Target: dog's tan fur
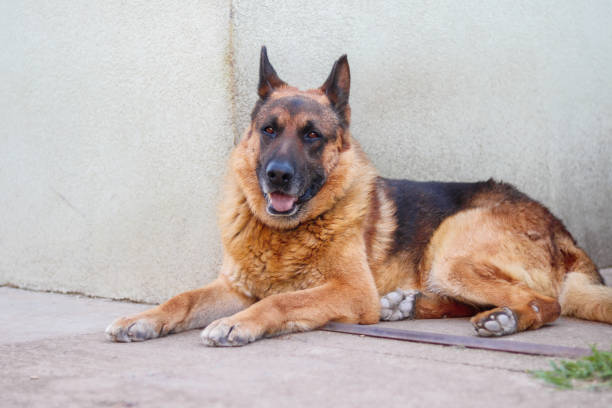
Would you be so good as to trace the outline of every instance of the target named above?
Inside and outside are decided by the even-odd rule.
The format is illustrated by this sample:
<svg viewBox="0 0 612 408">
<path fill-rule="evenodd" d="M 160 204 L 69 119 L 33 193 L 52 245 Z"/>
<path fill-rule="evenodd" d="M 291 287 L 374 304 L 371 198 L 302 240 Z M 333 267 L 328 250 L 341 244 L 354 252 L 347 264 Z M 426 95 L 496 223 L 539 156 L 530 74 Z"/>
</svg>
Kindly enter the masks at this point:
<svg viewBox="0 0 612 408">
<path fill-rule="evenodd" d="M 261 147 L 256 127 L 253 123 L 232 153 L 220 211 L 220 222 L 224 251 L 223 265 L 218 279 L 204 288 L 184 293 L 149 311 L 114 322 L 107 331 L 110 338 L 119 341 L 142 340 L 188 329 L 206 327 L 203 336 L 205 343 L 213 345 L 242 345 L 261 337 L 285 332 L 309 330 L 331 321 L 370 324 L 380 321 L 380 296 L 399 288 L 419 290 L 422 294 L 416 302 L 414 317 L 471 316 L 474 323 L 485 321 L 493 313 L 507 306 L 516 314 L 518 331 L 537 328 L 556 319 L 561 313 L 591 320 L 612 323 L 612 289 L 604 286 L 595 265 L 575 243 L 563 226 L 545 207 L 527 198 L 510 199 L 504 185 L 492 183 L 491 188 L 472 197 L 459 212 L 444 219 L 440 225 L 431 227 L 431 235 L 417 250 L 392 251 L 398 226 L 397 209 L 388 189 L 347 128 L 337 127 L 335 140 L 325 146 L 321 159 L 328 177 L 321 189 L 296 216 L 290 219 L 275 217 L 267 213 L 255 170 Z M 302 92 L 272 78 L 269 101 L 298 95 L 325 106 L 330 106 L 330 99 L 322 88 Z M 309 118 L 292 115 L 280 105 L 273 113 L 290 128 Z M 350 121 L 350 109 L 347 105 L 346 116 Z"/>
</svg>

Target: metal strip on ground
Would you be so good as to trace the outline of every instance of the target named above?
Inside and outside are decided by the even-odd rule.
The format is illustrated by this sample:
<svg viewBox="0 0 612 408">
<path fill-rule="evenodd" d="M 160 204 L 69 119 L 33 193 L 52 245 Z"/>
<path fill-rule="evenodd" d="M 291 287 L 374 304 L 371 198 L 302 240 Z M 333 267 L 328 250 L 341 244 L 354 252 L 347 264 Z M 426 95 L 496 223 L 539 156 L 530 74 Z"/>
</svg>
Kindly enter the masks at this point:
<svg viewBox="0 0 612 408">
<path fill-rule="evenodd" d="M 468 348 L 480 349 L 534 355 L 576 358 L 591 354 L 591 350 L 580 348 L 512 341 L 493 338 L 472 337 L 398 329 L 376 326 L 336 323 L 329 323 L 320 330 L 328 331 L 399 340 L 453 346 L 460 346 Z"/>
</svg>

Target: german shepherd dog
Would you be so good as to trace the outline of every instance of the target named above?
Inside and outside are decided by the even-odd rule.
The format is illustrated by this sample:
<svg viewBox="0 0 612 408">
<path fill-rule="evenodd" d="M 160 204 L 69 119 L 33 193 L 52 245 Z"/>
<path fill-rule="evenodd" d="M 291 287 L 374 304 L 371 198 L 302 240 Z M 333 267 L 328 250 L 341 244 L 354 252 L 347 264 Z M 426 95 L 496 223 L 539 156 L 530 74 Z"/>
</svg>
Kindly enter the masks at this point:
<svg viewBox="0 0 612 408">
<path fill-rule="evenodd" d="M 200 338 L 208 346 L 241 346 L 265 336 L 315 329 L 331 321 L 370 324 L 383 320 L 469 316 L 478 336 L 500 336 L 538 328 L 563 314 L 612 324 L 612 288 L 606 287 L 596 267 L 559 220 L 543 206 L 508 184 L 492 180 L 472 183 L 422 182 L 381 178 L 349 131 L 351 112 L 349 105 L 350 72 L 346 54 L 336 61 L 329 76 L 321 87 L 304 92 L 283 82 L 271 66 L 264 46 L 261 51 L 258 98 L 251 115 L 251 124 L 231 154 L 220 210 L 220 225 L 224 250 L 223 263 L 218 279 L 204 287 L 181 294 L 148 311 L 114 321 L 106 330 L 109 339 L 120 342 L 140 341 L 196 328 L 204 328 Z"/>
</svg>

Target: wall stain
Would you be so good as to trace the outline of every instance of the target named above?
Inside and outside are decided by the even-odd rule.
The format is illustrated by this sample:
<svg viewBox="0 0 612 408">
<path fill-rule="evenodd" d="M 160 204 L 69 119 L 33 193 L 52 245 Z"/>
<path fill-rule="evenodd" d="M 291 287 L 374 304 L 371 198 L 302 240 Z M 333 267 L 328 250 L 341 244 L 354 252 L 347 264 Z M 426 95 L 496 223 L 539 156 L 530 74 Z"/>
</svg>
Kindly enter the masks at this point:
<svg viewBox="0 0 612 408">
<path fill-rule="evenodd" d="M 86 219 L 86 215 L 77 208 L 63 195 L 59 192 L 52 188 L 51 189 L 55 194 L 63 202 L 70 208 L 78 214 L 83 218 Z"/>
</svg>

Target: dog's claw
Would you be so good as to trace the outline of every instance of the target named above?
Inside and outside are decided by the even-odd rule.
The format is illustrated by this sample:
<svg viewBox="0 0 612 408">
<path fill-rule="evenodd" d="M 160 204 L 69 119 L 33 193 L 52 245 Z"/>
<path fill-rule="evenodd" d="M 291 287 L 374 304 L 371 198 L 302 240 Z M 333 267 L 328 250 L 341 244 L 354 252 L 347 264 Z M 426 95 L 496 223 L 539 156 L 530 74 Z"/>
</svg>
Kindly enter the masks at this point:
<svg viewBox="0 0 612 408">
<path fill-rule="evenodd" d="M 210 346 L 232 347 L 245 345 L 256 340 L 258 337 L 245 327 L 240 322 L 232 323 L 230 319 L 224 318 L 213 322 L 204 329 L 201 334 L 201 340 L 205 345 Z"/>
<path fill-rule="evenodd" d="M 159 330 L 156 329 L 156 325 L 149 319 L 145 318 L 135 318 L 124 317 L 117 319 L 106 328 L 105 333 L 108 340 L 118 342 L 133 342 L 142 341 L 154 338 L 159 337 Z"/>
</svg>

